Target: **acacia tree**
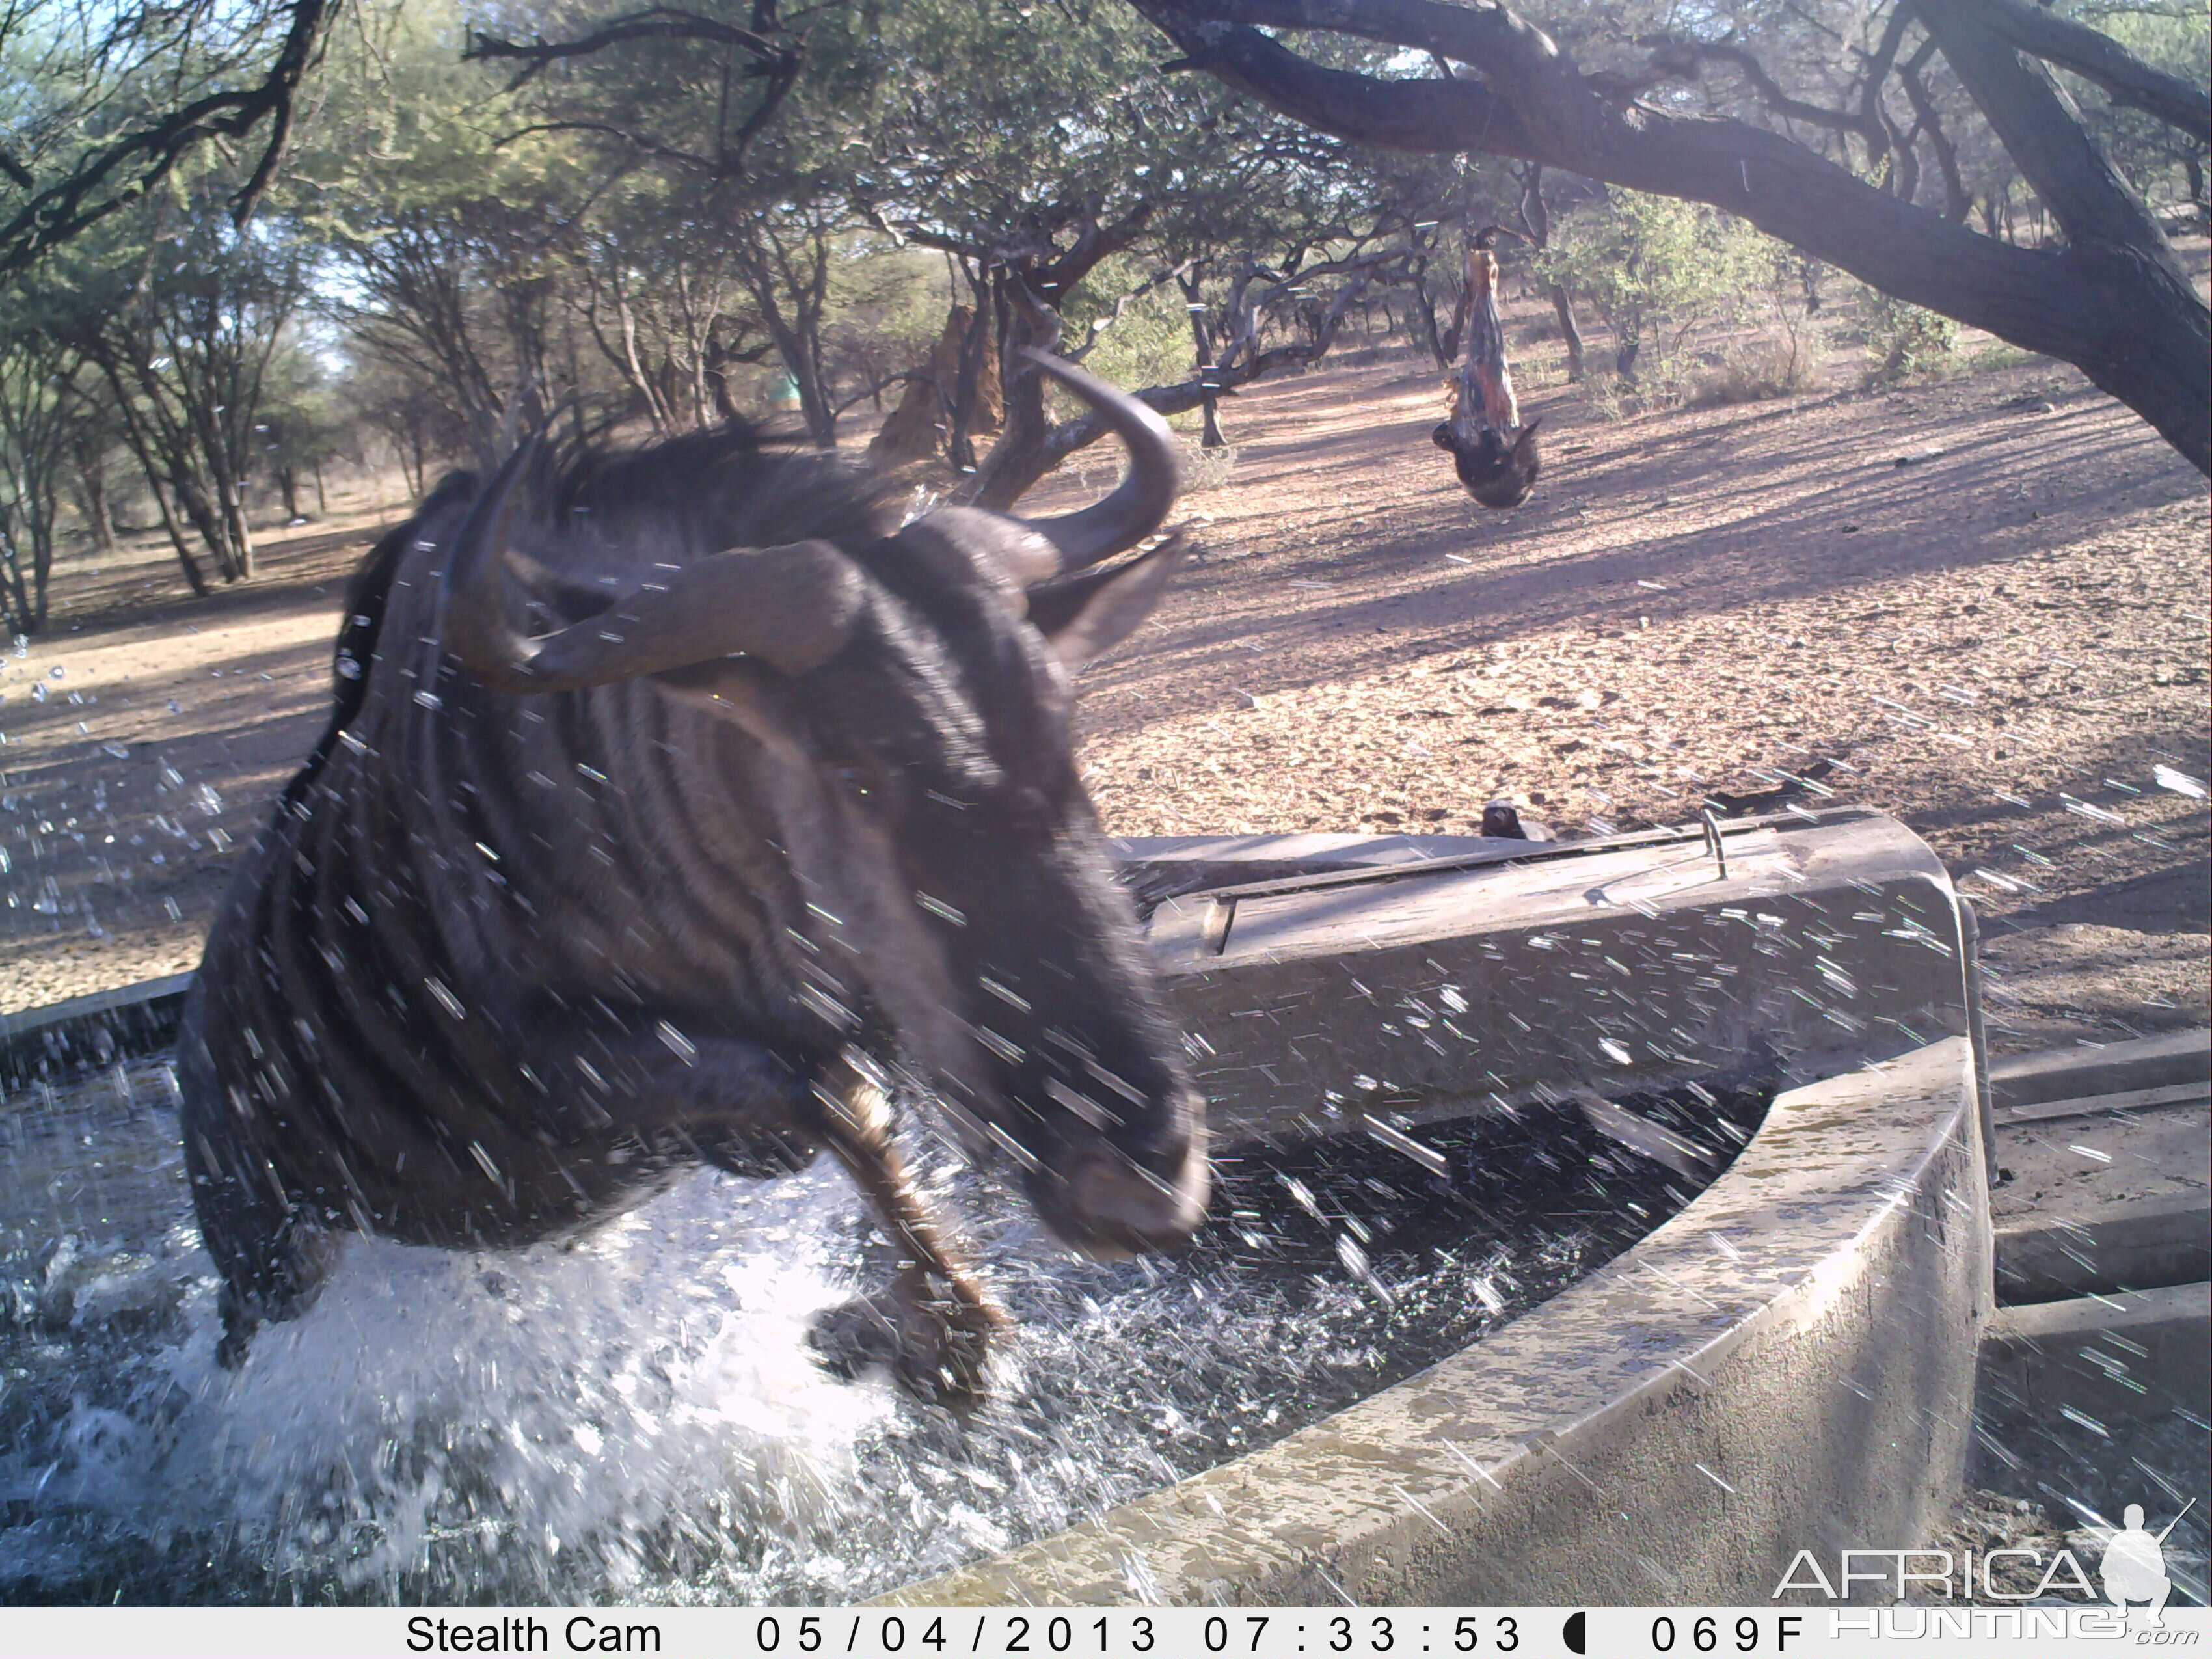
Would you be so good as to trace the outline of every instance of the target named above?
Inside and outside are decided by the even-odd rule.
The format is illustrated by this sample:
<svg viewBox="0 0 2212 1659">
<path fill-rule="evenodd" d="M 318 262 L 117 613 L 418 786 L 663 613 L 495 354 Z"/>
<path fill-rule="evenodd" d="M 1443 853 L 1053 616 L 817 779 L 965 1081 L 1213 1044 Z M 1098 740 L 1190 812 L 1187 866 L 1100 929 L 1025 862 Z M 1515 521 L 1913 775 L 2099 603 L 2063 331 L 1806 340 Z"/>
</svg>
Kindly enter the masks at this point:
<svg viewBox="0 0 2212 1659">
<path fill-rule="evenodd" d="M 1541 273 L 1554 289 L 1569 281 L 1590 300 L 1611 328 L 1614 344 L 1614 372 L 1624 382 L 1635 380 L 1639 356 L 1655 337 L 1677 349 L 1689 325 L 1753 284 L 1762 254 L 1757 240 L 1728 216 L 1679 198 L 1621 191 L 1599 210 L 1570 216 L 1540 257 Z M 1673 323 L 1677 334 L 1671 343 L 1660 334 L 1662 319 Z"/>
<path fill-rule="evenodd" d="M 803 32 L 785 27 L 774 0 L 720 7 L 712 1 L 694 9 L 655 5 L 599 19 L 564 39 L 522 41 L 477 32 L 465 57 L 516 67 L 507 86 L 521 123 L 501 143 L 556 134 L 574 142 L 587 171 L 611 181 L 642 171 L 659 181 L 659 228 L 678 231 L 699 265 L 728 272 L 746 294 L 750 314 L 796 388 L 810 437 L 819 446 L 834 447 L 837 408 L 829 383 L 824 340 L 832 276 L 846 233 L 857 224 L 836 160 L 849 131 L 847 112 L 865 108 L 876 65 L 850 9 L 824 8 Z M 708 327 L 691 352 L 699 378 L 764 355 Z M 634 335 L 615 350 L 593 315 L 592 333 L 653 413 L 659 402 L 643 364 L 630 362 Z M 604 283 L 619 318 L 629 301 L 611 290 L 628 273 L 620 259 L 592 272 L 593 311 Z M 719 412 L 730 412 L 725 386 Z"/>
<path fill-rule="evenodd" d="M 1206 137 L 1200 100 L 1175 95 L 1151 70 L 1146 33 L 1119 8 L 1073 3 L 1054 13 L 1024 16 L 1023 7 L 956 3 L 902 8 L 897 40 L 887 43 L 898 72 L 882 76 L 856 159 L 850 191 L 877 227 L 902 241 L 949 255 L 969 289 L 980 327 L 963 360 L 955 395 L 955 464 L 963 461 L 960 421 L 980 376 L 980 351 L 996 349 L 1003 397 L 1002 427 L 967 488 L 971 500 L 1008 507 L 1061 458 L 1047 388 L 1024 348 L 1079 357 L 1131 302 L 1170 279 L 1168 270 L 1151 267 L 1118 295 L 1086 295 L 1092 321 L 1080 339 L 1070 337 L 1066 309 L 1097 272 L 1122 270 L 1162 210 L 1188 183 L 1179 154 Z"/>
<path fill-rule="evenodd" d="M 1053 11 L 995 4 L 952 4 L 901 49 L 902 70 L 870 125 L 868 167 L 854 185 L 885 230 L 950 255 L 965 276 L 1000 354 L 1005 425 L 966 488 L 971 500 L 1002 507 L 1107 428 L 1090 410 L 1057 413 L 1024 347 L 1081 361 L 1134 307 L 1171 289 L 1182 297 L 1194 360 L 1187 377 L 1136 388 L 1133 394 L 1162 413 L 1205 410 L 1202 442 L 1219 442 L 1219 400 L 1256 378 L 1317 361 L 1331 348 L 1346 313 L 1374 289 L 1402 278 L 1415 198 L 1374 172 L 1355 151 L 1195 81 L 1158 74 L 1147 34 L 1116 8 L 1070 3 Z M 973 66 L 984 61 L 1005 67 L 980 84 Z"/>
<path fill-rule="evenodd" d="M 1358 143 L 1417 153 L 1483 152 L 1541 164 L 1629 188 L 1714 205 L 1887 293 L 2075 365 L 2096 385 L 2136 410 L 2199 469 L 2212 474 L 2212 320 L 2142 197 L 2100 148 L 2051 72 L 2060 68 L 2193 141 L 2203 137 L 2212 110 L 2204 85 L 2158 69 L 2092 28 L 2021 0 L 1897 0 L 1866 13 L 1863 35 L 1838 31 L 1829 55 L 1847 65 L 1851 95 L 1828 105 L 1789 93 L 1748 46 L 1730 39 L 1643 37 L 1644 66 L 1585 73 L 1560 41 L 1501 4 L 1392 0 L 1130 0 L 1181 49 L 1178 66 L 1203 72 L 1291 118 Z M 1912 127 L 1953 140 L 1923 76 L 1939 56 L 1994 143 L 2048 208 L 2059 234 L 2056 246 L 2021 246 L 1968 228 L 1961 187 L 1941 205 L 1923 207 L 1900 189 L 1899 140 Z M 1869 179 L 1794 135 L 1854 136 L 1890 165 Z M 1725 75 L 1740 77 L 1725 113 L 1698 104 Z M 1269 31 L 1318 31 L 1322 46 L 1298 52 Z M 1469 65 L 1476 76 L 1416 72 L 1418 64 Z M 1358 68 L 1338 67 L 1316 53 L 1348 57 Z"/>
<path fill-rule="evenodd" d="M 32 635 L 44 630 L 64 483 L 75 459 L 73 448 L 91 414 L 77 380 L 83 365 L 74 352 L 42 329 L 19 318 L 0 337 L 0 618 L 12 633 Z"/>
<path fill-rule="evenodd" d="M 714 424 L 737 412 L 730 381 L 736 365 L 758 363 L 775 352 L 736 277 L 710 246 L 702 251 L 680 216 L 661 203 L 648 209 L 633 199 L 623 211 L 596 218 L 578 237 L 573 257 L 572 299 L 598 351 L 629 390 L 629 413 L 641 414 L 659 436 Z"/>
<path fill-rule="evenodd" d="M 1311 366 L 1328 353 L 1348 314 L 1395 289 L 1414 291 L 1442 239 L 1456 230 L 1463 191 L 1458 168 L 1425 157 L 1414 163 L 1321 137 L 1266 114 L 1225 102 L 1213 114 L 1216 143 L 1186 168 L 1189 184 L 1164 215 L 1153 236 L 1185 296 L 1197 357 L 1192 380 L 1146 389 L 1138 394 L 1166 413 L 1189 408 L 1194 396 L 1202 412 L 1201 447 L 1221 447 L 1218 403 L 1241 386 L 1283 370 Z"/>
<path fill-rule="evenodd" d="M 1206 194 L 1206 181 L 1291 163 L 1244 141 L 1261 125 L 1309 152 L 1323 146 L 1289 125 L 1244 110 L 1223 125 L 1229 97 L 1152 73 L 1148 28 L 1106 0 L 1072 0 L 1048 14 L 999 0 L 923 0 L 890 10 L 858 3 L 817 8 L 802 35 L 782 27 L 775 7 L 724 3 L 690 10 L 656 7 L 584 24 L 556 40 L 475 36 L 469 56 L 519 69 L 508 86 L 528 110 L 514 136 L 568 135 L 599 173 L 648 172 L 660 182 L 689 246 L 733 273 L 794 387 L 813 441 L 832 444 L 838 413 L 827 340 L 841 264 L 863 246 L 860 229 L 946 257 L 975 317 L 947 392 L 955 464 L 973 465 L 972 495 L 991 505 L 1009 504 L 1095 427 L 1055 422 L 1043 383 L 1020 349 L 1030 345 L 1076 356 L 1129 305 L 1191 263 L 1187 253 L 1154 259 L 1176 207 Z M 1005 390 L 1004 423 L 989 453 L 975 461 L 965 444 L 987 352 L 995 351 Z M 1085 286 L 1141 247 L 1148 258 L 1127 292 L 1093 295 Z M 1079 295 L 1092 327 L 1072 336 L 1063 309 Z M 595 278 L 612 291 L 614 273 L 601 265 Z"/>
<path fill-rule="evenodd" d="M 358 298 L 337 307 L 351 329 L 356 349 L 393 363 L 439 398 L 442 431 L 459 436 L 459 453 L 481 465 L 495 456 L 500 433 L 514 415 L 534 422 L 566 386 L 555 300 L 562 264 L 563 222 L 540 211 L 538 203 L 472 193 L 466 198 L 380 209 L 349 226 L 337 246 L 355 279 Z"/>
<path fill-rule="evenodd" d="M 153 193 L 196 151 L 258 136 L 259 155 L 225 204 L 235 226 L 243 227 L 275 179 L 293 135 L 298 96 L 304 79 L 319 62 L 339 8 L 337 0 L 125 0 L 116 5 L 82 0 L 16 0 L 0 10 L 0 280 L 19 276 L 51 252 Z"/>
<path fill-rule="evenodd" d="M 377 364 L 380 414 L 403 424 L 392 433 L 409 471 L 418 474 L 432 455 L 483 465 L 496 457 L 501 431 L 583 391 L 571 368 L 567 293 L 586 213 L 603 197 L 606 182 L 575 164 L 563 141 L 514 131 L 507 110 L 481 108 L 484 88 L 455 64 L 464 37 L 459 15 L 434 3 L 381 15 L 375 34 L 342 39 L 325 74 L 323 114 L 297 160 L 290 191 L 299 216 L 326 247 L 333 282 L 324 285 L 324 305 L 361 365 Z"/>
<path fill-rule="evenodd" d="M 54 332 L 99 374 L 131 451 L 144 472 L 187 579 L 199 593 L 208 591 L 185 529 L 207 550 L 225 581 L 249 578 L 255 569 L 246 490 L 264 447 L 257 432 L 264 377 L 307 293 L 312 251 L 282 226 L 269 223 L 242 233 L 212 207 L 229 190 L 229 180 L 210 173 L 104 226 L 50 264 L 46 298 Z"/>
</svg>

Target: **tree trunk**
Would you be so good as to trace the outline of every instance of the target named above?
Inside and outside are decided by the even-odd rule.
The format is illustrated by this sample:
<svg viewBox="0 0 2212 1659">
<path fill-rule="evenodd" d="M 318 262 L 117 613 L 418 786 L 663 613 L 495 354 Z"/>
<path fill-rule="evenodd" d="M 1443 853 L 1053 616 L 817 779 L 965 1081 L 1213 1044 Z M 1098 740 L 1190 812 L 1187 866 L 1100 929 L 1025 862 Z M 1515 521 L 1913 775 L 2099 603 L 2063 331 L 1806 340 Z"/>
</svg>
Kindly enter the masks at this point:
<svg viewBox="0 0 2212 1659">
<path fill-rule="evenodd" d="M 93 533 L 96 548 L 103 556 L 112 556 L 118 550 L 105 469 L 95 462 L 80 466 L 80 503 L 88 525 Z"/>
<path fill-rule="evenodd" d="M 818 449 L 831 450 L 836 447 L 836 413 L 821 374 L 817 339 L 805 328 L 804 318 L 795 325 L 771 300 L 762 306 L 763 316 L 781 361 L 799 397 L 801 416 L 810 442 Z M 757 290 L 757 302 L 763 296 Z"/>
<path fill-rule="evenodd" d="M 1228 447 L 1218 423 L 1218 365 L 1213 359 L 1214 349 L 1200 294 L 1200 283 L 1195 277 L 1178 278 L 1178 285 L 1186 296 L 1186 307 L 1196 355 L 1195 367 L 1202 393 L 1201 448 L 1209 450 Z"/>
<path fill-rule="evenodd" d="M 1201 405 L 1201 448 L 1209 450 L 1227 447 L 1226 441 L 1218 423 L 1218 401 L 1216 394 L 1209 390 L 1204 397 Z"/>
<path fill-rule="evenodd" d="M 209 598 L 211 591 L 205 576 L 189 546 L 160 481 L 149 475 L 149 487 L 187 582 L 197 597 Z"/>
<path fill-rule="evenodd" d="M 946 408 L 947 432 L 945 455 L 949 465 L 962 476 L 975 474 L 978 463 L 974 440 L 980 430 L 994 436 L 1004 428 L 1003 380 L 997 372 L 996 334 L 989 295 L 978 278 L 969 276 L 976 303 L 973 307 L 955 307 L 956 313 L 968 311 Z M 994 395 L 987 410 L 983 395 L 983 377 L 990 373 Z"/>
<path fill-rule="evenodd" d="M 171 486 L 177 507 L 216 562 L 218 576 L 227 582 L 237 580 L 237 571 L 231 561 L 230 551 L 217 511 L 212 508 L 195 482 L 172 468 L 170 471 Z"/>
<path fill-rule="evenodd" d="M 1443 344 L 1434 300 L 1428 291 L 1424 273 L 1415 272 L 1414 292 L 1422 328 L 1422 343 L 1439 368 L 1449 368 L 1454 358 Z"/>
<path fill-rule="evenodd" d="M 155 448 L 152 440 L 137 417 L 114 368 L 104 360 L 99 364 L 109 380 L 124 417 L 124 434 L 126 444 L 137 462 L 187 580 L 196 596 L 207 598 L 210 591 L 204 572 L 191 550 L 176 517 L 167 491 L 172 481 Z"/>
<path fill-rule="evenodd" d="M 53 564 L 56 502 L 50 499 L 43 503 L 33 503 L 30 528 L 33 545 L 32 611 L 35 631 L 43 633 L 47 624 L 51 576 Z"/>
<path fill-rule="evenodd" d="M 2026 58 L 1966 9 L 1925 8 L 1921 20 L 2014 160 L 2064 228 L 2068 247 L 2058 256 L 2097 295 L 2083 314 L 2057 319 L 2077 339 L 2075 351 L 2054 353 L 2076 363 L 2094 382 L 2144 416 L 2201 470 L 2212 475 L 2212 404 L 2204 390 L 2212 375 L 2212 318 L 2147 205 L 2082 129 L 2069 102 L 2040 61 Z"/>
<path fill-rule="evenodd" d="M 1548 285 L 1548 295 L 1560 327 L 1568 357 L 1569 380 L 1579 383 L 1584 376 L 1584 342 L 1573 309 L 1571 294 L 1565 283 L 1555 282 Z"/>
<path fill-rule="evenodd" d="M 18 551 L 15 531 L 15 517 L 11 502 L 0 501 L 0 598 L 4 598 L 8 625 L 12 633 L 28 635 L 39 631 Z"/>
<path fill-rule="evenodd" d="M 1059 313 L 1032 294 L 1021 270 L 1005 270 L 994 278 L 1007 322 L 1000 362 L 1004 398 L 1004 427 L 996 443 L 980 465 L 972 500 L 977 506 L 1006 511 L 1059 463 L 1060 456 L 1047 450 L 1052 427 L 1047 411 L 1044 380 L 1036 367 L 1019 354 L 1024 346 L 1050 352 L 1060 343 Z"/>
</svg>

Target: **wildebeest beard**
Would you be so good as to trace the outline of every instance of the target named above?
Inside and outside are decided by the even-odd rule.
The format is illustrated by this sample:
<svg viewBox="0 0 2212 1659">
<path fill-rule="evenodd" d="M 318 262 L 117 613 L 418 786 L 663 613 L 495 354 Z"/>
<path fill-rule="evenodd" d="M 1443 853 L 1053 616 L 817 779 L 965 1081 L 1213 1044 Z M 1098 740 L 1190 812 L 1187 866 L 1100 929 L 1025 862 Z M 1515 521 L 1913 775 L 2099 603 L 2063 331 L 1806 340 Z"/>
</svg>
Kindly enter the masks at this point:
<svg viewBox="0 0 2212 1659">
<path fill-rule="evenodd" d="M 899 527 L 877 488 L 822 459 L 769 451 L 742 428 L 695 436 L 556 475 L 533 447 L 487 483 L 453 477 L 373 552 L 348 599 L 332 723 L 232 883 L 188 1006 L 180 1062 L 186 1150 L 203 1232 L 223 1275 L 224 1361 L 239 1364 L 256 1324 L 304 1310 L 347 1230 L 457 1248 L 516 1245 L 571 1233 L 637 1203 L 700 1161 L 752 1176 L 798 1168 L 826 1145 L 846 1163 L 908 1263 L 890 1291 L 827 1321 L 818 1340 L 842 1366 L 883 1358 L 913 1391 L 957 1404 L 977 1396 L 996 1310 L 922 1206 L 893 1148 L 882 1081 L 902 1073 L 928 1091 L 971 1145 L 1015 1161 L 1041 1217 L 1069 1243 L 1104 1255 L 1172 1246 L 1201 1220 L 1206 1185 L 1203 1112 L 1072 756 L 1067 669 L 1138 625 L 1180 560 L 1172 543 L 1115 568 L 1083 569 L 1150 535 L 1174 499 L 1174 451 L 1155 416 L 1085 377 L 1054 368 L 1106 414 L 1132 452 L 1131 477 L 1098 507 L 1040 524 L 954 508 Z"/>
</svg>

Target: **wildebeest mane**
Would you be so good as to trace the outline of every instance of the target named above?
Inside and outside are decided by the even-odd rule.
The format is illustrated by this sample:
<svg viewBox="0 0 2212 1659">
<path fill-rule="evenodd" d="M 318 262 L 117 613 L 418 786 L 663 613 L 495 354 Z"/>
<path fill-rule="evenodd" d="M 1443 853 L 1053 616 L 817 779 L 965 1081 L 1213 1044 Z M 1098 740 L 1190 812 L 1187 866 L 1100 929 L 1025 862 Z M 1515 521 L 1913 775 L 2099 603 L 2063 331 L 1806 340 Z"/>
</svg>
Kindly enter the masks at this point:
<svg viewBox="0 0 2212 1659">
<path fill-rule="evenodd" d="M 576 521 L 585 518 L 617 536 L 644 524 L 656 526 L 652 551 L 701 555 L 738 546 L 769 547 L 818 537 L 854 551 L 880 541 L 885 533 L 884 506 L 895 486 L 830 458 L 780 448 L 742 419 L 653 444 L 621 448 L 590 446 L 545 461 L 532 495 L 545 506 L 540 523 L 552 548 L 580 539 Z M 333 703 L 331 720 L 282 796 L 288 807 L 304 799 L 365 699 L 392 585 L 425 525 L 466 506 L 482 481 L 475 471 L 459 469 L 441 478 L 408 520 L 379 540 L 349 578 L 334 654 Z M 593 614 L 616 596 L 577 584 L 540 595 L 566 621 Z M 591 536 L 595 544 L 579 562 L 605 566 L 608 537 Z"/>
<path fill-rule="evenodd" d="M 894 486 L 827 455 L 773 446 L 747 422 L 736 421 L 635 448 L 585 450 L 558 466 L 539 497 L 550 504 L 548 528 L 556 543 L 580 538 L 607 545 L 637 526 L 662 526 L 683 550 L 695 556 L 741 546 L 771 547 L 818 537 L 852 551 L 884 537 L 884 507 Z M 623 563 L 640 557 L 625 546 Z"/>
<path fill-rule="evenodd" d="M 333 707 L 329 722 L 281 797 L 285 808 L 300 803 L 323 770 L 340 736 L 356 716 L 366 696 L 392 584 L 422 519 L 469 498 L 477 485 L 477 475 L 468 471 L 456 471 L 441 478 L 414 514 L 377 542 L 349 578 L 344 597 L 344 611 L 333 655 Z"/>
</svg>

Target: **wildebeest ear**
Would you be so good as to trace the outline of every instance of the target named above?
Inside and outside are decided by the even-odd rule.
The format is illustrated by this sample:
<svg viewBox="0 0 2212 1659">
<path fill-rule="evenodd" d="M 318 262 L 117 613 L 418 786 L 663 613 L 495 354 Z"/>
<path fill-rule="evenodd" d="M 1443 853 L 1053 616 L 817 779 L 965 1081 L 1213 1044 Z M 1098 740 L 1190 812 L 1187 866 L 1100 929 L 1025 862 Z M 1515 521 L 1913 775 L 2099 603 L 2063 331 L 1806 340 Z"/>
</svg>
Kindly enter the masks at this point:
<svg viewBox="0 0 2212 1659">
<path fill-rule="evenodd" d="M 1433 428 L 1431 435 L 1432 441 L 1438 447 L 1451 451 L 1456 449 L 1452 441 L 1449 422 L 1440 422 Z"/>
<path fill-rule="evenodd" d="M 1184 559 L 1188 544 L 1178 534 L 1131 562 L 1028 592 L 1028 618 L 1047 639 L 1066 667 L 1078 668 L 1128 636 L 1147 618 Z"/>
</svg>

